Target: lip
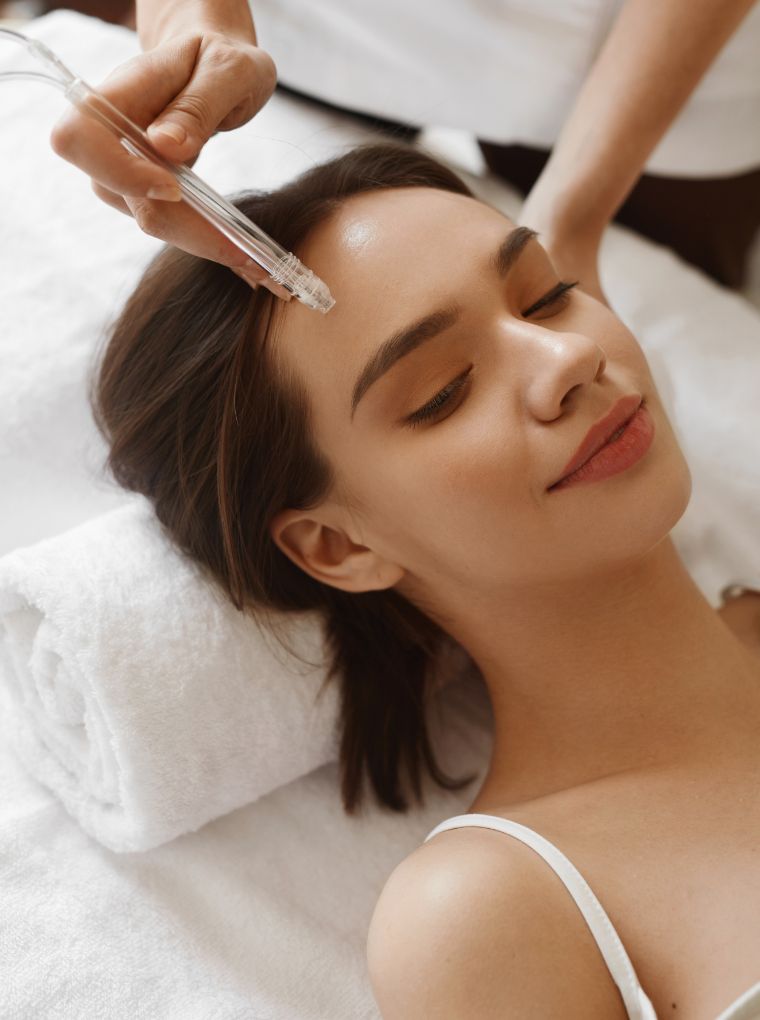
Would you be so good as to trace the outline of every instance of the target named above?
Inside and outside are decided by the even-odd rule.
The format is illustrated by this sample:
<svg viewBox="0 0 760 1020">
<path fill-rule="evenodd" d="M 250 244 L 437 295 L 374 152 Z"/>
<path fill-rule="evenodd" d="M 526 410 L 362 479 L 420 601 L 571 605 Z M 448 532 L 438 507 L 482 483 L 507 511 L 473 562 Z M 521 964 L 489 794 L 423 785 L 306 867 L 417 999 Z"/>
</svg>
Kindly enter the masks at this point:
<svg viewBox="0 0 760 1020">
<path fill-rule="evenodd" d="M 549 488 L 557 484 L 578 469 L 605 445 L 613 434 L 623 425 L 632 418 L 642 403 L 643 399 L 642 394 L 630 394 L 619 399 L 607 414 L 591 427 L 573 456 L 563 469 L 561 474 Z"/>
</svg>

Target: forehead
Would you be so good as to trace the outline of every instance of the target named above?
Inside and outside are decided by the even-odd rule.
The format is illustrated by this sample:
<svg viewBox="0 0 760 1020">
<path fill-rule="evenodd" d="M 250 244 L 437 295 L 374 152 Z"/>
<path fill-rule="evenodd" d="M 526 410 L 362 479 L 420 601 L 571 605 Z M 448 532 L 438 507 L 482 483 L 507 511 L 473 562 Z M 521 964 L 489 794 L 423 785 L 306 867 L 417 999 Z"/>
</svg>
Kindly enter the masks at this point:
<svg viewBox="0 0 760 1020">
<path fill-rule="evenodd" d="M 315 325 L 312 312 L 297 302 L 288 302 L 288 318 L 293 331 L 306 326 L 311 331 L 323 324 L 327 333 L 335 333 L 357 308 L 379 312 L 395 302 L 405 302 L 411 295 L 418 306 L 420 289 L 434 288 L 440 277 L 450 275 L 452 265 L 465 264 L 473 257 L 482 260 L 490 238 L 500 238 L 512 223 L 505 215 L 478 200 L 465 195 L 424 187 L 374 190 L 350 197 L 328 218 L 312 230 L 299 252 L 300 258 L 327 283 L 336 301 L 335 307 Z"/>
<path fill-rule="evenodd" d="M 276 340 L 278 354 L 306 387 L 316 414 L 326 410 L 328 404 L 348 401 L 357 373 L 384 338 L 456 295 L 462 300 L 474 278 L 513 224 L 504 214 L 470 196 L 424 187 L 402 188 L 370 191 L 347 199 L 330 217 L 315 228 L 298 251 L 299 258 L 326 282 L 337 304 L 324 316 L 293 300 L 282 306 L 283 313 Z"/>
</svg>

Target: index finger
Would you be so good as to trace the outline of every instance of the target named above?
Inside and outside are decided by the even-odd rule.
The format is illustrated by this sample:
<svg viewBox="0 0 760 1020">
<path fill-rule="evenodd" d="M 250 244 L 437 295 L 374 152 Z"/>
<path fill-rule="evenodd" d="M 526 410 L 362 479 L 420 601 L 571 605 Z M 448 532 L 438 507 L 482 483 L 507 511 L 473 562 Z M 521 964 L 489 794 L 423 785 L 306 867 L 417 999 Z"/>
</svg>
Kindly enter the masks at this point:
<svg viewBox="0 0 760 1020">
<path fill-rule="evenodd" d="M 130 154 L 109 129 L 76 107 L 68 108 L 50 132 L 50 143 L 55 153 L 77 166 L 103 187 L 120 194 L 135 197 L 146 196 L 151 186 L 172 185 L 176 183 L 169 172 L 147 160 Z M 194 61 L 193 46 L 179 44 L 137 55 L 116 68 L 96 89 L 142 129 L 149 125 L 182 88 L 190 75 Z"/>
</svg>

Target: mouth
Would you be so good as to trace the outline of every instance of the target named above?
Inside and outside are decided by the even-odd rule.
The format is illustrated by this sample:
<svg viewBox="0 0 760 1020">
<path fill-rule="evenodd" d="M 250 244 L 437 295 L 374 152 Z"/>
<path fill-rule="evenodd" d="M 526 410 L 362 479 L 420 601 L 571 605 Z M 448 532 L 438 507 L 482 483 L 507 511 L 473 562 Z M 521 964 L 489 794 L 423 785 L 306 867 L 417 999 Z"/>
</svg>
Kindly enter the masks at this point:
<svg viewBox="0 0 760 1020">
<path fill-rule="evenodd" d="M 607 414 L 590 428 L 577 450 L 564 468 L 561 475 L 546 489 L 549 491 L 576 472 L 603 448 L 617 439 L 625 430 L 630 421 L 644 404 L 644 397 L 640 394 L 630 394 L 619 399 Z"/>
</svg>

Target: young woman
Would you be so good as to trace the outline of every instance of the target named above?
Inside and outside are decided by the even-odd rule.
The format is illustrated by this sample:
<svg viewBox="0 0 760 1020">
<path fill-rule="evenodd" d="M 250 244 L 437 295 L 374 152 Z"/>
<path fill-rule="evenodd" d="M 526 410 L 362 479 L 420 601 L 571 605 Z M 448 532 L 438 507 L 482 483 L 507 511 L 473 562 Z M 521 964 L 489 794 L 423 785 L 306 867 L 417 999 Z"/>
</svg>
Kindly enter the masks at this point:
<svg viewBox="0 0 760 1020">
<path fill-rule="evenodd" d="M 640 345 L 610 308 L 559 275 L 535 234 L 473 196 L 457 175 L 419 151 L 399 145 L 369 145 L 348 152 L 272 193 L 248 193 L 235 204 L 327 281 L 337 305 L 325 317 L 249 285 L 218 263 L 167 247 L 154 259 L 114 326 L 94 381 L 93 410 L 110 446 L 109 465 L 119 483 L 146 494 L 177 545 L 205 566 L 238 608 L 258 617 L 269 607 L 323 612 L 341 695 L 342 803 L 353 814 L 367 776 L 378 804 L 407 811 L 403 779 L 420 798 L 420 760 L 443 787 L 461 788 L 438 769 L 424 718 L 440 650 L 447 641 L 463 646 L 486 683 L 494 712 L 494 743 L 487 773 L 469 808 L 472 818 L 511 819 L 549 840 L 577 866 L 597 895 L 597 937 L 540 852 L 477 823 L 435 833 L 394 869 L 376 905 L 368 940 L 369 975 L 384 1018 L 605 1018 L 669 1016 L 710 1020 L 760 978 L 760 748 L 760 595 L 750 594 L 736 631 L 709 605 L 679 558 L 669 533 L 689 505 L 691 477 Z"/>
</svg>

